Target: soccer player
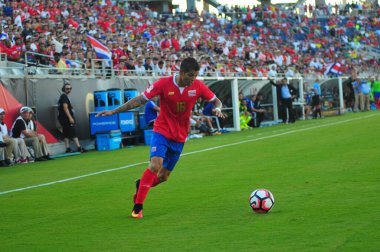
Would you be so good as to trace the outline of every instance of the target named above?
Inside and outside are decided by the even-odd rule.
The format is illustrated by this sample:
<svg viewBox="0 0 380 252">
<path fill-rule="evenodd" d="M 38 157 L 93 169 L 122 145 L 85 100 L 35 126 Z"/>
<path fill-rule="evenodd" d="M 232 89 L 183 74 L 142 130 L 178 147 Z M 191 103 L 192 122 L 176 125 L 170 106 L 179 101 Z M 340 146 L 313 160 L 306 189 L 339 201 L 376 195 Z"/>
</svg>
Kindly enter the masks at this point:
<svg viewBox="0 0 380 252">
<path fill-rule="evenodd" d="M 198 97 L 201 97 L 215 105 L 215 115 L 224 119 L 224 116 L 221 111 L 222 103 L 210 89 L 202 82 L 196 79 L 200 69 L 198 62 L 193 58 L 186 58 L 181 63 L 179 74 L 167 77 L 163 77 L 146 89 L 143 94 L 132 99 L 116 109 L 99 112 L 96 116 L 107 116 L 123 111 L 127 111 L 142 105 L 154 97 L 159 96 L 160 102 L 160 112 L 154 124 L 150 150 L 150 162 L 148 167 L 142 175 L 141 179 L 136 181 L 136 192 L 134 196 L 134 205 L 131 218 L 143 218 L 142 210 L 145 199 L 151 187 L 153 187 L 167 180 L 170 174 L 173 170 L 181 154 L 188 132 L 190 125 L 190 119 L 191 111 Z"/>
</svg>

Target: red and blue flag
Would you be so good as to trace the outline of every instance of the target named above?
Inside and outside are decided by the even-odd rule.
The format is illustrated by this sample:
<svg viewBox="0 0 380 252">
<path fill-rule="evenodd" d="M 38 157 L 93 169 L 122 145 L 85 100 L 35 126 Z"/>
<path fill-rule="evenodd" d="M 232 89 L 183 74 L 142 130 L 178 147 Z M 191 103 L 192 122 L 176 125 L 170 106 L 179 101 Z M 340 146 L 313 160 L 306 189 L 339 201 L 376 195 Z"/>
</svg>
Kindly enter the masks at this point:
<svg viewBox="0 0 380 252">
<path fill-rule="evenodd" d="M 87 35 L 87 38 L 91 45 L 95 51 L 98 58 L 103 59 L 107 59 L 111 60 L 112 53 L 110 49 L 104 45 L 99 41 L 93 37 L 89 35 Z"/>
</svg>

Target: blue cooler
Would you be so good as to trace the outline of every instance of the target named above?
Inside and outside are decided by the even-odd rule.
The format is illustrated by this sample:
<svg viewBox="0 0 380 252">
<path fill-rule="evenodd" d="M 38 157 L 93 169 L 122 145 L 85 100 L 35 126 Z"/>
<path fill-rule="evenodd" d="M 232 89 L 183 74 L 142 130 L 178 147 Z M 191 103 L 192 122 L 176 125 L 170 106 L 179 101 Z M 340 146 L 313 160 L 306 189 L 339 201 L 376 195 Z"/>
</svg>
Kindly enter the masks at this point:
<svg viewBox="0 0 380 252">
<path fill-rule="evenodd" d="M 135 89 L 124 89 L 124 102 L 126 102 L 133 98 L 138 96 L 138 91 Z"/>
<path fill-rule="evenodd" d="M 94 103 L 95 111 L 99 111 L 108 110 L 108 104 L 107 91 L 103 90 L 97 90 L 99 91 L 94 91 Z"/>
<path fill-rule="evenodd" d="M 109 133 L 103 134 L 97 134 L 96 137 L 96 146 L 97 150 L 109 150 L 120 149 L 121 145 L 121 140 L 122 142 L 121 136 L 121 132 L 118 130 L 114 131 L 110 131 Z"/>
<path fill-rule="evenodd" d="M 116 88 L 112 89 L 108 89 L 107 91 L 108 101 L 108 109 L 111 110 L 116 108 L 123 104 L 122 96 L 122 92 L 120 89 Z"/>
<path fill-rule="evenodd" d="M 151 145 L 151 141 L 152 135 L 153 130 L 144 130 L 144 139 L 145 145 Z"/>
</svg>

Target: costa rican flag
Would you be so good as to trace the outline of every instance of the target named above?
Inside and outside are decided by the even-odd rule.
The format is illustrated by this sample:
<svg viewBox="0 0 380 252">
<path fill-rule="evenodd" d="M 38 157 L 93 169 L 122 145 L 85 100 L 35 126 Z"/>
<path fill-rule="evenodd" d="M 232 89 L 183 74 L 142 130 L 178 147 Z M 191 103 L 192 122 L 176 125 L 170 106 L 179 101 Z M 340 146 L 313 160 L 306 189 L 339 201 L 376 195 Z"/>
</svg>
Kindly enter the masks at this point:
<svg viewBox="0 0 380 252">
<path fill-rule="evenodd" d="M 102 43 L 93 37 L 89 35 L 87 35 L 87 38 L 91 45 L 95 51 L 98 58 L 99 57 L 101 59 L 107 59 L 111 60 L 112 53 L 110 49 L 102 44 Z"/>
<path fill-rule="evenodd" d="M 191 97 L 197 96 L 196 95 L 196 90 L 189 90 L 188 92 L 188 96 Z"/>
<path fill-rule="evenodd" d="M 334 63 L 328 67 L 324 74 L 327 76 L 333 75 L 334 76 L 340 75 L 342 74 L 341 69 L 341 64 L 339 62 L 335 62 L 337 63 Z"/>
</svg>

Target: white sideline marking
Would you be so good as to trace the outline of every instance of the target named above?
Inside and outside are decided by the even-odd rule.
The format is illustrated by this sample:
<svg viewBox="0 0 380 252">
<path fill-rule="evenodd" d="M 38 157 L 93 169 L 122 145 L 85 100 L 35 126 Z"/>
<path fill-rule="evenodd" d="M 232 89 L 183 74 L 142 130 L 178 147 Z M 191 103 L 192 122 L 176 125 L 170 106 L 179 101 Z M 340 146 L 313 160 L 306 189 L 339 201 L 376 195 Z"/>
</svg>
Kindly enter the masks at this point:
<svg viewBox="0 0 380 252">
<path fill-rule="evenodd" d="M 273 138 L 289 134 L 320 128 L 330 126 L 336 125 L 367 118 L 380 115 L 380 114 L 374 114 L 365 116 L 336 122 L 319 125 L 301 129 L 288 131 L 283 133 L 251 139 L 223 145 L 218 146 L 190 152 L 181 154 L 181 156 L 185 156 L 218 149 L 233 146 L 250 142 L 253 142 L 266 139 Z M 0 195 L 3 195 L 15 192 L 27 190 L 35 188 L 47 186 L 65 182 L 79 179 L 105 173 L 111 172 L 128 168 L 140 165 L 147 164 L 149 161 L 141 162 L 120 167 L 105 170 L 91 173 L 65 179 L 44 183 L 31 186 L 4 191 L 0 192 Z"/>
<path fill-rule="evenodd" d="M 116 168 L 109 169 L 92 173 L 82 175 L 74 177 L 45 183 L 21 188 L 0 192 L 0 195 L 2 195 L 14 192 L 27 190 L 30 189 L 46 186 L 47 186 L 59 183 L 63 183 L 68 181 L 75 180 L 83 178 L 100 174 L 110 172 L 124 169 L 148 163 L 148 161 L 144 162 L 142 162 L 128 165 Z"/>
<path fill-rule="evenodd" d="M 380 114 L 372 114 L 374 115 L 369 115 L 357 118 L 344 120 L 345 121 L 339 121 L 331 123 L 320 125 L 310 127 L 301 129 L 288 131 L 286 132 L 273 135 L 256 138 L 237 142 L 209 148 L 204 149 L 187 153 L 182 154 L 181 156 L 190 155 L 202 152 L 228 147 L 245 143 L 249 142 L 253 142 L 257 141 L 276 137 L 285 135 L 299 132 L 306 131 L 319 128 L 336 125 L 344 123 L 358 120 L 380 115 Z"/>
</svg>

